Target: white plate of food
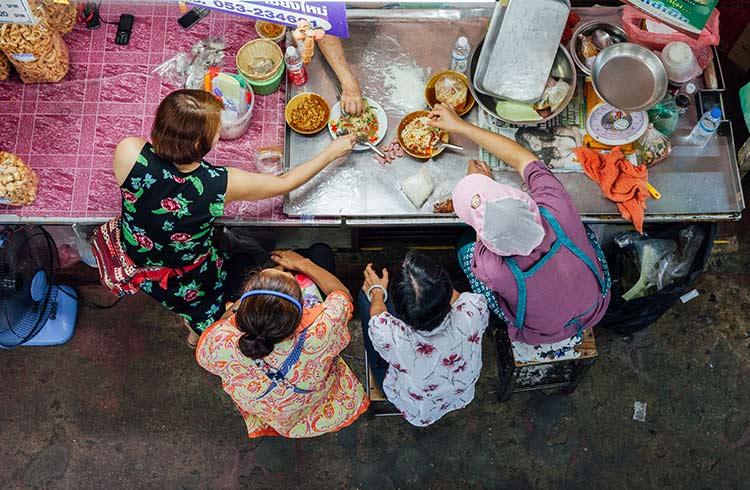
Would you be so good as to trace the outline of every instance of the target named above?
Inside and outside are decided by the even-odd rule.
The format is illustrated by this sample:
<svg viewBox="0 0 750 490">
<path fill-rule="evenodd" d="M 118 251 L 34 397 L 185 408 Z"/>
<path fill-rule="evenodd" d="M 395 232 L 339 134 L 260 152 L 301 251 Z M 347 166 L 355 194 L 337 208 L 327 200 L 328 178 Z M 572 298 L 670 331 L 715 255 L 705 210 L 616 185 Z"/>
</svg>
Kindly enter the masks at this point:
<svg viewBox="0 0 750 490">
<path fill-rule="evenodd" d="M 377 145 L 384 137 L 387 131 L 388 120 L 386 114 L 381 105 L 371 99 L 363 97 L 364 107 L 363 113 L 359 116 L 350 116 L 342 119 L 340 100 L 332 107 L 328 127 L 330 133 L 333 138 L 336 138 L 336 131 L 340 129 L 345 129 L 350 133 L 363 133 L 367 134 L 370 141 L 373 145 Z M 358 151 L 371 149 L 363 144 L 356 144 L 353 149 Z"/>
</svg>

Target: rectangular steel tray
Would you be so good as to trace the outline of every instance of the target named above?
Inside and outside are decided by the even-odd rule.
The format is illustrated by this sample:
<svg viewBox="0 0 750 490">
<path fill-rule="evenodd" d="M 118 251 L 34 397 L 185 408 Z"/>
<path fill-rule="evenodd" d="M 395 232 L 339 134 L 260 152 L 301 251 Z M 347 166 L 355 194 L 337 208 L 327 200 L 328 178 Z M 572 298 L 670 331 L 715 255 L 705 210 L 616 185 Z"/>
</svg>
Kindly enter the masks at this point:
<svg viewBox="0 0 750 490">
<path fill-rule="evenodd" d="M 511 0 L 506 8 L 497 3 L 479 58 L 473 84 L 478 91 L 494 97 L 513 100 L 524 103 L 534 103 L 540 99 L 554 61 L 570 9 L 570 0 Z"/>
</svg>

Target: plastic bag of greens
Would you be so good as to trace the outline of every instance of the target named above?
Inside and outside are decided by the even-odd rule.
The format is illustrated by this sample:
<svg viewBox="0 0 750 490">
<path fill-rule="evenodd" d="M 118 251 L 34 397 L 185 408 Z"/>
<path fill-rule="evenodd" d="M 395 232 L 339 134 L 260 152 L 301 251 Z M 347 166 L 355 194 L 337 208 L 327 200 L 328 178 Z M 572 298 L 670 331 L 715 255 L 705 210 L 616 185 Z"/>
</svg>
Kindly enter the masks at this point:
<svg viewBox="0 0 750 490">
<path fill-rule="evenodd" d="M 649 166 L 653 165 L 665 159 L 669 154 L 671 150 L 671 144 L 669 138 L 660 133 L 650 122 L 648 129 L 644 134 L 635 144 L 639 164 Z"/>
<path fill-rule="evenodd" d="M 750 129 L 750 82 L 740 89 L 739 93 L 741 106 L 745 122 L 749 131 Z"/>
<path fill-rule="evenodd" d="M 667 93 L 664 98 L 651 109 L 647 111 L 649 120 L 657 130 L 666 136 L 670 136 L 675 132 L 679 117 L 679 109 L 672 94 Z"/>
</svg>

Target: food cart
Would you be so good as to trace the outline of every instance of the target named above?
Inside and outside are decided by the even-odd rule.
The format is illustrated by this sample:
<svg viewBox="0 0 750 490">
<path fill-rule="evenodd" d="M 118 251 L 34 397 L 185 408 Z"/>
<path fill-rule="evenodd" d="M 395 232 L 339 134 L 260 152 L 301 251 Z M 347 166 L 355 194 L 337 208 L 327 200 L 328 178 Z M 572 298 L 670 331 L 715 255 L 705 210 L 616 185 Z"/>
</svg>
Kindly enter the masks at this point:
<svg viewBox="0 0 750 490">
<path fill-rule="evenodd" d="M 225 37 L 228 47 L 224 66 L 232 68 L 236 51 L 249 38 L 257 37 L 251 21 L 219 12 L 185 32 L 173 21 L 177 6 L 152 3 L 140 14 L 149 29 L 134 32 L 128 48 L 108 45 L 109 25 L 100 31 L 75 31 L 69 35 L 71 74 L 60 84 L 28 86 L 15 82 L 0 82 L 0 110 L 4 150 L 19 155 L 38 172 L 40 180 L 37 202 L 27 207 L 0 207 L 1 223 L 96 224 L 120 213 L 120 198 L 110 167 L 113 146 L 124 136 L 147 135 L 157 103 L 171 88 L 151 70 L 176 50 L 187 50 L 190 44 L 209 34 Z M 330 166 L 306 185 L 284 198 L 229 206 L 222 222 L 233 225 L 276 226 L 329 226 L 372 227 L 457 225 L 455 215 L 432 213 L 432 201 L 449 196 L 452 187 L 464 174 L 468 160 L 480 158 L 480 148 L 459 136 L 450 141 L 464 147 L 463 151 L 445 150 L 429 163 L 405 156 L 384 167 L 376 162 L 369 151 L 354 151 L 345 162 Z M 493 10 L 488 8 L 352 9 L 348 11 L 350 38 L 344 42 L 348 60 L 366 95 L 378 101 L 387 113 L 388 127 L 384 142 L 394 141 L 399 121 L 409 111 L 426 108 L 423 85 L 431 75 L 447 68 L 452 42 L 459 36 L 466 36 L 473 48 L 482 40 Z M 649 180 L 662 194 L 661 200 L 648 199 L 645 221 L 738 220 L 744 205 L 730 121 L 726 121 L 704 149 L 688 145 L 686 139 L 699 114 L 696 107 L 703 96 L 721 100 L 722 82 L 717 92 L 700 92 L 672 136 L 673 150 L 667 159 L 649 170 Z M 208 158 L 212 163 L 236 166 L 251 171 L 267 170 L 258 167 L 254 156 L 260 147 L 277 146 L 284 148 L 283 170 L 290 169 L 321 150 L 332 138 L 327 129 L 313 135 L 300 135 L 284 125 L 284 103 L 300 92 L 317 92 L 332 105 L 336 102 L 335 82 L 317 54 L 308 66 L 309 80 L 303 87 L 290 85 L 270 95 L 257 97 L 248 134 L 237 140 L 221 142 Z M 584 221 L 594 223 L 622 221 L 613 203 L 604 198 L 598 186 L 580 171 L 556 174 L 574 198 Z M 429 164 L 439 184 L 429 202 L 418 209 L 402 194 L 397 183 Z M 618 20 L 621 8 L 612 7 L 574 8 L 583 21 L 594 19 Z M 498 181 L 520 185 L 519 175 L 498 168 L 493 174 Z M 470 122 L 488 124 L 478 104 L 464 117 Z M 102 13 L 111 18 L 128 7 L 123 4 L 104 4 Z"/>
</svg>

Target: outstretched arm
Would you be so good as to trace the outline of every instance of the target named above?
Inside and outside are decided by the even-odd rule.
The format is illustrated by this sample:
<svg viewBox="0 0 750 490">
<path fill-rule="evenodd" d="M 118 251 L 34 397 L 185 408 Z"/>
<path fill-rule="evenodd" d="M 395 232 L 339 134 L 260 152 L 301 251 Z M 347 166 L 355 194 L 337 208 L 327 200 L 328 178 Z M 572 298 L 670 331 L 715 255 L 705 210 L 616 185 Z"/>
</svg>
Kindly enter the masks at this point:
<svg viewBox="0 0 750 490">
<path fill-rule="evenodd" d="M 333 69 L 341 85 L 342 92 L 341 97 L 341 104 L 345 112 L 353 115 L 357 115 L 361 114 L 363 110 L 362 95 L 360 85 L 351 70 L 345 56 L 342 43 L 338 37 L 327 35 L 317 42 L 325 58 Z"/>
<path fill-rule="evenodd" d="M 232 167 L 229 168 L 227 190 L 224 203 L 235 201 L 254 201 L 287 194 L 310 180 L 329 164 L 338 158 L 348 155 L 356 142 L 356 135 L 346 135 L 336 139 L 318 155 L 280 176 L 252 173 Z"/>
<path fill-rule="evenodd" d="M 450 106 L 438 103 L 430 114 L 430 125 L 452 132 L 465 135 L 480 146 L 516 170 L 523 176 L 524 170 L 528 164 L 537 160 L 538 157 L 514 141 L 503 136 L 470 124 L 461 119 Z"/>
</svg>

